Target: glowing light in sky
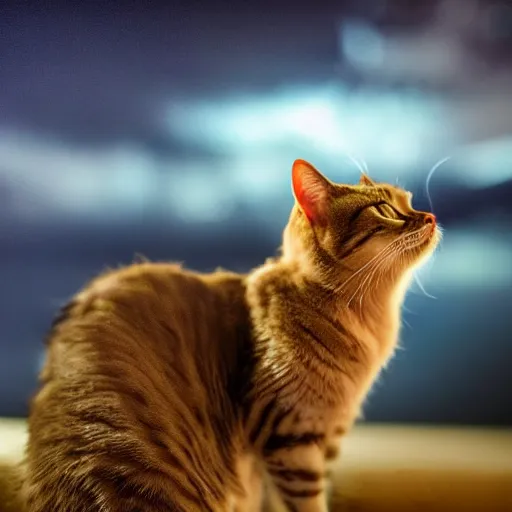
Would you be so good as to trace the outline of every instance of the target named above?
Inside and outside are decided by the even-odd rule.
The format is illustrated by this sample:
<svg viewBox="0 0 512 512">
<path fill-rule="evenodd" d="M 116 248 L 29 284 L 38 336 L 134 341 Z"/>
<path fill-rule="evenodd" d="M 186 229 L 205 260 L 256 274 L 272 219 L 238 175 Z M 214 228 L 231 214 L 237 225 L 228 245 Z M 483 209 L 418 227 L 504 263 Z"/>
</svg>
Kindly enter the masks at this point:
<svg viewBox="0 0 512 512">
<path fill-rule="evenodd" d="M 339 85 L 328 85 L 323 87 L 309 88 L 285 88 L 268 95 L 231 97 L 214 101 L 202 101 L 171 105 L 165 122 L 170 132 L 177 137 L 221 151 L 227 154 L 239 154 L 249 150 L 264 150 L 293 147 L 296 152 L 302 148 L 318 152 L 333 158 L 342 158 L 348 153 L 362 158 L 381 169 L 386 166 L 406 170 L 424 159 L 434 144 L 438 147 L 446 146 L 452 138 L 438 126 L 438 106 L 432 99 L 425 96 L 365 91 L 354 93 Z"/>
<path fill-rule="evenodd" d="M 352 182 L 359 174 L 347 155 L 365 159 L 374 178 L 395 182 L 396 178 L 406 184 L 420 172 L 426 177 L 429 168 L 442 157 L 452 155 L 451 160 L 435 173 L 434 180 L 452 179 L 476 187 L 491 185 L 512 178 L 512 138 L 456 149 L 457 131 L 446 120 L 441 106 L 430 97 L 418 93 L 406 94 L 364 90 L 352 91 L 337 83 L 319 87 L 286 87 L 268 94 L 236 95 L 216 99 L 175 103 L 166 112 L 162 129 L 171 139 L 191 143 L 199 148 L 212 150 L 216 156 L 201 159 L 186 157 L 162 159 L 136 145 L 112 145 L 100 149 L 72 146 L 61 141 L 0 129 L 0 178 L 7 183 L 12 198 L 8 206 L 21 215 L 33 218 L 66 212 L 72 215 L 103 218 L 107 215 L 135 215 L 158 207 L 162 212 L 168 208 L 189 219 L 199 222 L 225 218 L 239 201 L 268 218 L 269 207 L 277 215 L 284 215 L 290 200 L 289 171 L 294 158 L 308 158 L 334 180 Z M 160 182 L 167 168 L 170 181 Z"/>
<path fill-rule="evenodd" d="M 452 176 L 455 176 L 463 182 L 471 186 L 478 187 L 495 185 L 507 180 L 512 179 L 512 137 L 484 142 L 474 145 L 465 149 L 458 154 L 454 155 Z"/>
<path fill-rule="evenodd" d="M 6 178 L 19 198 L 15 205 L 19 213 L 39 215 L 38 209 L 47 214 L 62 211 L 69 211 L 76 215 L 103 215 L 106 210 L 122 214 L 137 211 L 149 200 L 148 196 L 152 188 L 150 174 L 154 169 L 154 165 L 149 156 L 136 148 L 116 147 L 98 150 L 88 150 L 67 146 L 57 141 L 40 139 L 22 134 L 0 132 L 0 177 Z"/>
</svg>

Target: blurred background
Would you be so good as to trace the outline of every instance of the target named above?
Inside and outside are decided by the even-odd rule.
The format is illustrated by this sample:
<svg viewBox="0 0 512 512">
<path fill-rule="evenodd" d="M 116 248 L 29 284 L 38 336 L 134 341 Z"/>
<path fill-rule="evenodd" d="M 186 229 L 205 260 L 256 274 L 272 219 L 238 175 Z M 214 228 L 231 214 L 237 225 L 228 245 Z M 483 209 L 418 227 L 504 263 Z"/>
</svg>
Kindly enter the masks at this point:
<svg viewBox="0 0 512 512">
<path fill-rule="evenodd" d="M 208 271 L 219 265 L 244 272 L 275 253 L 291 206 L 290 171 L 294 158 L 308 159 L 335 181 L 356 183 L 360 172 L 350 156 L 366 161 L 372 178 L 398 183 L 414 192 L 417 208 L 427 208 L 426 179 L 430 169 L 444 157 L 451 157 L 434 173 L 430 188 L 434 209 L 446 232 L 440 251 L 419 276 L 431 299 L 416 285 L 407 298 L 401 349 L 369 397 L 366 420 L 460 424 L 512 425 L 512 6 L 511 1 L 457 0 L 361 0 L 309 3 L 274 1 L 245 2 L 173 0 L 144 6 L 142 2 L 1 3 L 0 18 L 0 416 L 25 416 L 43 356 L 43 338 L 57 309 L 90 278 L 107 267 L 131 262 L 138 253 L 153 259 L 178 260 L 195 269 Z"/>
</svg>

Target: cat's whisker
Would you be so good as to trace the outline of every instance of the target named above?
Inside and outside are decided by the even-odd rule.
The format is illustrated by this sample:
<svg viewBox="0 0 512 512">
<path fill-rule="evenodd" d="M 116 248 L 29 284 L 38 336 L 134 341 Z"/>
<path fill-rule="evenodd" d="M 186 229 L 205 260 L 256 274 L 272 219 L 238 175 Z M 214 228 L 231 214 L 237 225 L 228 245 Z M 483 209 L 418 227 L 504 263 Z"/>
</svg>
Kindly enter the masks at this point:
<svg viewBox="0 0 512 512">
<path fill-rule="evenodd" d="M 419 276 L 415 273 L 414 272 L 414 277 L 415 281 L 419 287 L 420 289 L 424 294 L 426 296 L 432 299 L 436 299 L 438 298 L 428 293 L 425 289 L 419 278 Z"/>
<path fill-rule="evenodd" d="M 362 308 L 362 299 L 369 287 L 372 281 L 372 279 L 380 268 L 381 268 L 388 259 L 393 256 L 393 251 L 391 251 L 377 263 L 363 280 L 361 284 L 360 305 Z"/>
<path fill-rule="evenodd" d="M 430 182 L 432 178 L 433 175 L 438 168 L 451 158 L 451 156 L 447 156 L 438 161 L 431 169 L 428 174 L 426 181 L 426 193 L 430 208 L 430 211 L 433 211 L 433 204 L 430 191 Z"/>
<path fill-rule="evenodd" d="M 365 284 L 370 280 L 375 273 L 389 257 L 393 254 L 392 250 L 386 252 L 383 256 L 380 252 L 381 257 L 370 269 L 368 273 L 359 284 L 358 286 L 347 303 L 347 307 L 349 307 L 352 301 L 361 289 L 363 289 Z M 361 296 L 365 294 L 362 292 Z"/>
<path fill-rule="evenodd" d="M 379 264 L 375 265 L 372 270 L 365 279 L 362 284 L 361 290 L 359 298 L 359 311 L 361 320 L 362 320 L 363 300 L 371 285 L 374 277 L 377 272 L 384 263 L 391 255 L 388 255 L 379 262 Z"/>
<path fill-rule="evenodd" d="M 378 265 L 375 265 L 371 272 L 362 284 L 366 283 L 366 287 L 363 288 L 361 292 L 359 302 L 360 308 L 360 312 L 362 312 L 363 302 L 364 297 L 368 292 L 375 276 L 377 274 L 377 282 L 374 284 L 377 284 L 382 274 L 380 272 L 378 275 L 377 273 L 387 262 L 395 256 L 395 252 L 391 252 L 385 257 L 380 261 Z"/>
<path fill-rule="evenodd" d="M 402 314 L 401 319 L 402 323 L 410 329 L 412 329 L 412 327 L 410 323 L 405 319 L 403 315 Z M 402 306 L 402 310 L 404 310 L 412 314 L 411 310 L 407 308 L 403 303 Z M 403 260 L 403 256 L 404 252 L 400 255 L 400 259 Z"/>
<path fill-rule="evenodd" d="M 418 314 L 406 306 L 404 304 L 402 307 L 403 311 L 404 311 L 411 315 L 416 315 Z"/>
<path fill-rule="evenodd" d="M 367 274 L 358 285 L 345 306 L 349 307 L 351 303 L 358 293 L 361 291 L 359 301 L 361 310 L 364 296 L 367 293 L 373 278 L 378 269 L 382 267 L 384 263 L 393 257 L 396 257 L 402 259 L 406 251 L 414 247 L 415 243 L 408 243 L 411 236 L 421 233 L 421 228 L 413 233 L 408 233 L 404 234 L 387 246 L 379 253 L 360 269 L 344 283 L 346 285 L 349 281 L 363 270 L 367 270 Z"/>
<path fill-rule="evenodd" d="M 393 251 L 395 245 L 400 248 L 401 244 L 406 244 L 407 240 L 410 239 L 420 234 L 424 228 L 421 228 L 417 230 L 410 233 L 404 233 L 398 238 L 392 241 L 386 246 L 378 253 L 361 267 L 345 281 L 344 281 L 336 291 L 337 293 L 342 292 L 345 287 L 354 279 L 359 276 L 360 273 L 366 270 L 378 259 L 384 256 L 387 251 Z M 408 249 L 413 248 L 413 242 L 409 245 L 404 245 Z"/>
<path fill-rule="evenodd" d="M 381 279 L 382 275 L 383 274 L 379 274 L 377 277 L 377 282 L 374 284 L 377 286 L 379 286 L 379 283 Z"/>
<path fill-rule="evenodd" d="M 357 168 L 363 175 L 366 171 L 367 173 L 367 167 L 362 165 L 360 161 L 353 156 L 353 155 L 348 152 L 345 152 L 346 155 Z"/>
<path fill-rule="evenodd" d="M 379 258 L 395 244 L 400 240 L 398 239 L 391 242 L 385 247 L 377 254 L 367 262 L 353 274 L 345 281 L 341 285 L 339 290 L 338 288 L 338 292 L 342 291 L 344 287 L 348 284 L 354 279 L 362 272 L 370 266 L 373 262 Z"/>
<path fill-rule="evenodd" d="M 375 266 L 378 266 L 381 260 L 385 258 L 391 252 L 391 248 L 387 249 L 389 250 L 384 250 L 375 257 L 373 258 L 362 268 L 357 271 L 358 276 L 364 270 L 371 272 Z M 344 283 L 345 287 L 338 290 L 342 293 L 349 290 L 346 285 L 354 279 L 350 278 Z M 361 281 L 357 286 L 355 291 L 348 302 L 349 305 L 354 295 L 358 290 L 361 285 Z M 365 279 L 365 275 L 363 273 L 363 280 Z M 356 275 L 350 277 L 356 277 Z"/>
<path fill-rule="evenodd" d="M 355 289 L 347 302 L 346 307 L 349 308 L 352 301 L 356 296 L 361 288 L 363 287 L 365 283 L 368 278 L 379 265 L 381 260 L 380 260 L 374 264 L 370 269 L 368 273 L 364 276 L 362 280 Z"/>
</svg>

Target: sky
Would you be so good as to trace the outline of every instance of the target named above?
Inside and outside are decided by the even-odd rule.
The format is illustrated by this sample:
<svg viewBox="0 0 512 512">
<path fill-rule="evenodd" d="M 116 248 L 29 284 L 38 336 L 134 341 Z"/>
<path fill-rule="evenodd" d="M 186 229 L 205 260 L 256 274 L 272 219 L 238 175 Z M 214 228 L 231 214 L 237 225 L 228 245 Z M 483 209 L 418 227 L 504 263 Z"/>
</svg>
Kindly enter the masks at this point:
<svg viewBox="0 0 512 512">
<path fill-rule="evenodd" d="M 510 337 L 512 326 L 506 307 L 512 301 L 512 206 L 512 132 L 511 69 L 505 49 L 512 49 L 512 22 L 508 27 L 506 3 L 442 1 L 423 6 L 398 2 L 324 2 L 317 7 L 288 3 L 168 2 L 145 7 L 140 2 L 63 4 L 42 8 L 33 3 L 4 3 L 0 9 L 0 277 L 0 414 L 24 414 L 43 354 L 41 342 L 55 309 L 91 277 L 107 266 L 130 262 L 137 252 L 152 258 L 184 261 L 189 267 L 207 271 L 221 265 L 245 272 L 276 251 L 291 206 L 290 169 L 295 158 L 307 158 L 334 181 L 355 183 L 364 164 L 374 179 L 397 183 L 414 191 L 417 208 L 433 208 L 445 230 L 444 241 L 434 260 L 418 275 L 429 296 L 416 284 L 408 299 L 401 351 L 370 400 L 367 418 L 377 421 L 387 420 L 512 424 L 512 411 L 505 401 L 512 386 L 506 362 L 512 360 Z M 428 171 L 447 157 L 451 157 L 436 170 L 427 186 Z M 475 403 L 475 389 L 484 394 Z"/>
</svg>

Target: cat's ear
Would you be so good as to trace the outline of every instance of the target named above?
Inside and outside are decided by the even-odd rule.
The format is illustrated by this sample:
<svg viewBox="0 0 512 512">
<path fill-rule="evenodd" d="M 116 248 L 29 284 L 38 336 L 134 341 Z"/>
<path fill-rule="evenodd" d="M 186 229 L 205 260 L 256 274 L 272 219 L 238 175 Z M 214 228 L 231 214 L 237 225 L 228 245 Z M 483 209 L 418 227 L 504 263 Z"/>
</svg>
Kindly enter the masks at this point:
<svg viewBox="0 0 512 512">
<path fill-rule="evenodd" d="M 375 186 L 376 184 L 367 174 L 363 173 L 361 173 L 361 175 L 359 183 L 360 185 L 371 186 Z"/>
<path fill-rule="evenodd" d="M 292 182 L 294 195 L 300 207 L 309 220 L 313 224 L 323 224 L 326 220 L 328 205 L 331 195 L 333 184 L 318 171 L 314 166 L 307 162 L 299 159 L 294 162 L 292 170 Z"/>
</svg>

